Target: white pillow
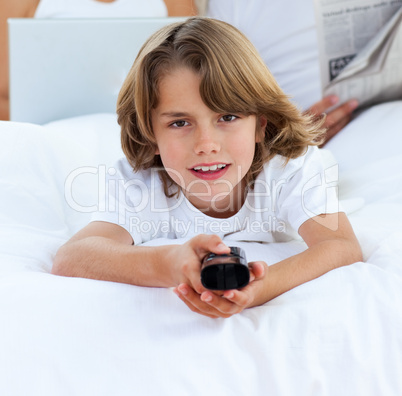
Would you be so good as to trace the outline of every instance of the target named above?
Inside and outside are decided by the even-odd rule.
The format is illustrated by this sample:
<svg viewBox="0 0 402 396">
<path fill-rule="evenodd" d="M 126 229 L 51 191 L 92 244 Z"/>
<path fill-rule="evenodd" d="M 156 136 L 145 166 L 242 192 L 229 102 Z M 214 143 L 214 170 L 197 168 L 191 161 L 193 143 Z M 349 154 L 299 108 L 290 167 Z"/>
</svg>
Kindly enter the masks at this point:
<svg viewBox="0 0 402 396">
<path fill-rule="evenodd" d="M 42 126 L 26 123 L 0 122 L 0 190 L 0 268 L 1 272 L 22 269 L 49 271 L 57 248 L 77 231 L 89 222 L 91 214 L 87 212 L 88 208 L 98 203 L 99 185 L 103 182 L 102 171 L 106 171 L 121 155 L 119 129 L 115 114 L 99 114 L 58 121 Z M 70 176 L 70 189 L 65 190 L 65 185 Z"/>
<path fill-rule="evenodd" d="M 98 204 L 98 197 L 102 192 L 102 185 L 105 181 L 106 173 L 123 154 L 120 145 L 120 130 L 115 114 L 94 114 L 85 116 L 75 117 L 52 122 L 44 125 L 44 130 L 49 133 L 48 137 L 52 142 L 52 149 L 58 153 L 57 164 L 60 170 L 59 179 L 62 184 L 59 189 L 63 199 L 65 219 L 71 233 L 75 233 L 89 222 L 91 213 Z"/>
</svg>

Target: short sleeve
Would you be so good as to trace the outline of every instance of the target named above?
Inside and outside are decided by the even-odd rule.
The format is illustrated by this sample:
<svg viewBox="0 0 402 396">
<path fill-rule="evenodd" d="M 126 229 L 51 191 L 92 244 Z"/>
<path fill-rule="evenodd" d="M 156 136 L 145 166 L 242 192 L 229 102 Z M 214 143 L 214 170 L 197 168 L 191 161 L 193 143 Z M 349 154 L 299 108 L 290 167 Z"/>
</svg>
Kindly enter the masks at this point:
<svg viewBox="0 0 402 396">
<path fill-rule="evenodd" d="M 126 159 L 120 160 L 103 175 L 103 180 L 99 185 L 98 204 L 97 211 L 92 214 L 91 221 L 103 221 L 119 225 L 128 231 L 132 236 L 136 244 L 141 243 L 142 239 L 140 233 L 133 232 L 137 217 L 137 212 L 146 207 L 149 201 L 149 189 L 146 183 L 143 179 L 140 174 L 135 174 Z"/>
<path fill-rule="evenodd" d="M 298 158 L 287 165 L 286 179 L 282 180 L 279 190 L 277 202 L 278 212 L 278 216 L 291 225 L 292 228 L 297 231 L 302 224 L 309 219 L 322 214 L 327 214 L 336 213 L 342 211 L 338 198 L 338 164 L 333 162 L 324 162 L 323 158 L 320 151 L 317 147 L 310 147 L 305 155 Z"/>
<path fill-rule="evenodd" d="M 152 168 L 135 172 L 133 170 L 127 159 L 123 158 L 107 171 L 104 182 L 99 189 L 99 200 L 98 209 L 92 216 L 92 221 L 103 221 L 119 225 L 128 231 L 131 235 L 136 245 L 138 245 L 155 238 L 168 237 L 170 234 L 170 219 L 169 215 L 170 211 L 169 203 L 164 193 L 163 185 L 160 178 L 158 168 Z"/>
</svg>

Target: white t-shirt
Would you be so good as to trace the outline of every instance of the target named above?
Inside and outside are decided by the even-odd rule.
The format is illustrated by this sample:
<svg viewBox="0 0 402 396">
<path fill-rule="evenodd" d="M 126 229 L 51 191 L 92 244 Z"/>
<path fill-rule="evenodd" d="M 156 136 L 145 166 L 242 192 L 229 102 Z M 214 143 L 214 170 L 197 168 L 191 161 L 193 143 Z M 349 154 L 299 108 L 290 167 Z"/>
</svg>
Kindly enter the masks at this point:
<svg viewBox="0 0 402 396">
<path fill-rule="evenodd" d="M 301 109 L 306 109 L 322 98 L 316 25 L 313 0 L 209 0 L 207 15 L 211 17 L 225 21 L 233 25 L 243 32 L 255 46 L 266 64 L 285 93 L 290 96 L 294 103 Z"/>
<path fill-rule="evenodd" d="M 183 238 L 191 238 L 202 233 L 218 235 L 226 240 L 265 242 L 283 242 L 298 238 L 297 232 L 300 226 L 310 218 L 323 213 L 335 213 L 339 211 L 337 195 L 337 170 L 324 168 L 320 150 L 311 146 L 304 155 L 289 161 L 286 165 L 283 157 L 277 156 L 264 166 L 263 170 L 256 179 L 254 189 L 249 191 L 245 203 L 237 214 L 229 218 L 223 219 L 213 218 L 202 213 L 189 202 L 182 193 L 177 197 L 169 198 L 165 196 L 162 183 L 156 170 L 150 169 L 135 173 L 125 158 L 118 161 L 115 167 L 109 169 L 98 210 L 92 217 L 92 221 L 105 221 L 120 225 L 131 234 L 136 245 L 158 238 L 178 239 Z"/>
<path fill-rule="evenodd" d="M 106 3 L 93 0 L 41 0 L 35 13 L 35 18 L 103 18 L 122 17 L 126 18 L 133 17 L 163 17 L 167 16 L 167 9 L 163 0 L 116 0 L 110 3 Z"/>
</svg>

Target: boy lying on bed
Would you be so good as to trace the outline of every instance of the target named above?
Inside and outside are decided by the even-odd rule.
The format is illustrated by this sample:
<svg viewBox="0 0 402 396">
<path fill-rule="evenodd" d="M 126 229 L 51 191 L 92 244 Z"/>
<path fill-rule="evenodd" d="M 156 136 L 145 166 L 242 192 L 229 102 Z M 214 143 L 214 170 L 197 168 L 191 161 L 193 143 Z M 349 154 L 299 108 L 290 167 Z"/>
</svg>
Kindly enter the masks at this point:
<svg viewBox="0 0 402 396">
<path fill-rule="evenodd" d="M 338 210 L 338 201 L 333 189 L 322 183 L 324 171 L 318 147 L 324 132 L 320 124 L 301 114 L 282 92 L 251 43 L 235 27 L 213 19 L 193 18 L 185 22 L 170 25 L 155 33 L 143 46 L 121 90 L 118 101 L 118 120 L 121 127 L 122 146 L 126 157 L 109 170 L 108 193 L 92 221 L 60 248 L 54 260 L 53 274 L 98 279 L 151 287 L 170 287 L 192 311 L 214 318 L 230 316 L 248 308 L 260 305 L 297 286 L 318 277 L 335 268 L 362 260 L 361 250 L 346 215 Z M 200 263 L 208 252 L 229 253 L 229 248 L 222 240 L 224 235 L 237 233 L 237 240 L 269 243 L 287 241 L 301 236 L 308 246 L 305 251 L 268 267 L 264 260 L 250 263 L 251 282 L 242 289 L 215 291 L 205 289 L 200 280 Z M 150 247 L 141 244 L 155 238 L 186 238 L 187 242 L 175 245 Z"/>
</svg>

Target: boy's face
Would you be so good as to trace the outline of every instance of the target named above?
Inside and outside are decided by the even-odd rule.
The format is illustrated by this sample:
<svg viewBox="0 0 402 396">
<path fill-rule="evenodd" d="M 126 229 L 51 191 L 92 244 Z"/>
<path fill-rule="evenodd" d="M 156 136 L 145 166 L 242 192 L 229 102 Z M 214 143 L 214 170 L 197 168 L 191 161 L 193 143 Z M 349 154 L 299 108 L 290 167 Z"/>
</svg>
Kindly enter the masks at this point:
<svg viewBox="0 0 402 396">
<path fill-rule="evenodd" d="M 253 116 L 246 116 L 239 114 L 219 114 L 214 112 L 205 105 L 199 93 L 200 77 L 188 68 L 178 68 L 164 77 L 161 81 L 159 87 L 159 104 L 152 112 L 152 125 L 158 147 L 156 154 L 160 155 L 163 164 L 170 177 L 182 188 L 183 192 L 193 205 L 208 214 L 218 217 L 228 217 L 239 210 L 244 201 L 244 192 L 245 184 L 241 182 L 251 166 L 255 152 L 257 118 Z M 265 128 L 265 120 L 259 120 L 259 127 Z"/>
</svg>

